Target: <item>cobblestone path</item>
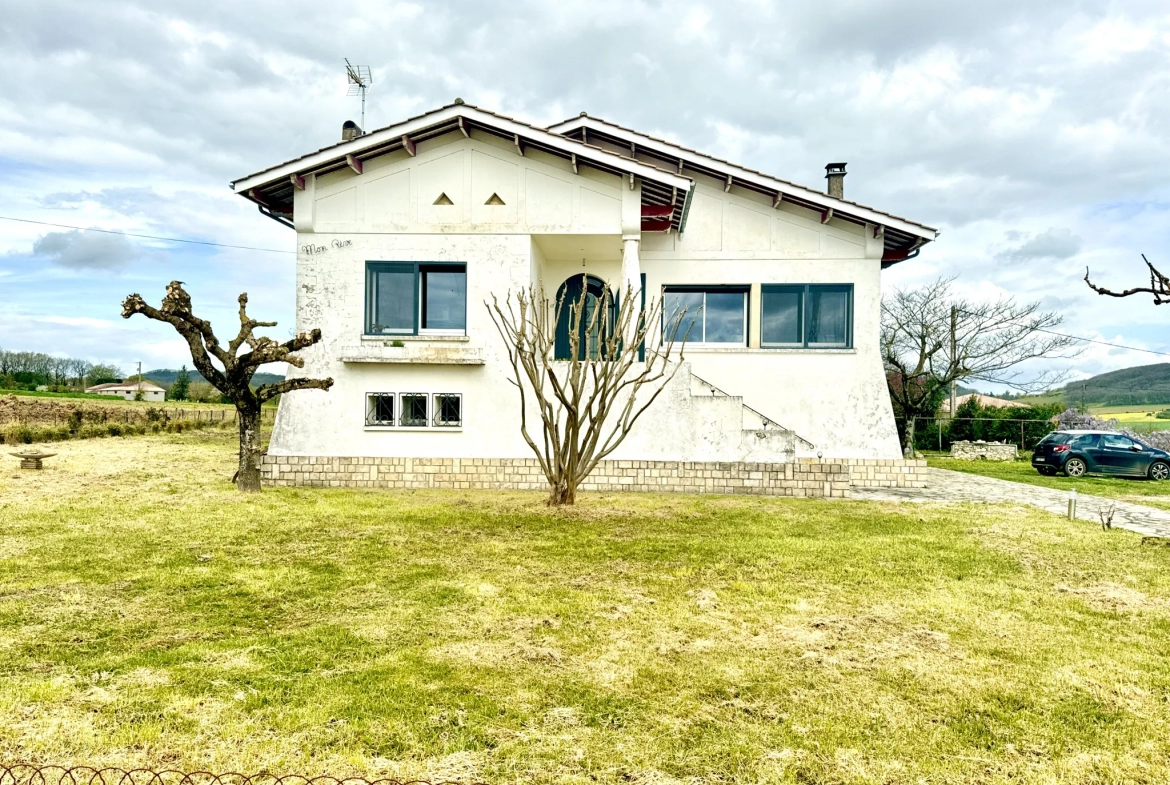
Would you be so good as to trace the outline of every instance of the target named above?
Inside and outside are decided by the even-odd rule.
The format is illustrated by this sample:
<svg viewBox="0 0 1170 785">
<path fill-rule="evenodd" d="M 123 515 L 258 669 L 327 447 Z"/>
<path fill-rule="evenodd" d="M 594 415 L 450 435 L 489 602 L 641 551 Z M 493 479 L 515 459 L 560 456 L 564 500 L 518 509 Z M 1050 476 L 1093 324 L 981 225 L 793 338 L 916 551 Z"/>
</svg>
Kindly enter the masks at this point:
<svg viewBox="0 0 1170 785">
<path fill-rule="evenodd" d="M 853 499 L 922 502 L 967 502 L 1028 504 L 1061 515 L 1067 515 L 1068 491 L 991 478 L 973 474 L 935 468 L 928 468 L 927 488 L 869 489 L 852 489 L 849 496 Z M 1147 506 L 1095 496 L 1078 494 L 1077 518 L 1100 525 L 1099 512 L 1103 510 L 1107 513 L 1111 506 L 1116 507 L 1111 525 L 1145 535 L 1170 538 L 1170 512 Z"/>
</svg>

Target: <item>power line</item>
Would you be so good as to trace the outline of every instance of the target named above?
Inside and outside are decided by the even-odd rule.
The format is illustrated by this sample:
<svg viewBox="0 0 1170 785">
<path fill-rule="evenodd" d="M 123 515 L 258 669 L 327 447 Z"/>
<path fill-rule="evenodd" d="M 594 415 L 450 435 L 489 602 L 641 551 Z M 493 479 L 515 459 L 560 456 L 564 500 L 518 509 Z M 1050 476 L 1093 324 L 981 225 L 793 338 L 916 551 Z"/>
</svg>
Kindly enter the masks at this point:
<svg viewBox="0 0 1170 785">
<path fill-rule="evenodd" d="M 1170 352 L 1164 352 L 1137 347 L 1129 346 L 1093 339 L 1086 338 L 1036 327 L 1032 327 L 1033 331 L 1066 338 L 1083 342 L 1101 345 L 1133 351 L 1143 352 L 1161 356 L 1170 356 Z M 964 313 L 975 316 L 980 315 L 963 309 L 957 309 Z M 1018 323 L 1020 319 L 1010 319 L 1006 320 Z"/>
<path fill-rule="evenodd" d="M 77 226 L 4 216 L 0 216 L 0 220 L 5 220 L 51 227 L 93 232 L 164 241 L 217 247 L 286 254 L 296 254 L 292 251 L 227 244 L 179 238 L 148 235 L 121 231 Z"/>
</svg>

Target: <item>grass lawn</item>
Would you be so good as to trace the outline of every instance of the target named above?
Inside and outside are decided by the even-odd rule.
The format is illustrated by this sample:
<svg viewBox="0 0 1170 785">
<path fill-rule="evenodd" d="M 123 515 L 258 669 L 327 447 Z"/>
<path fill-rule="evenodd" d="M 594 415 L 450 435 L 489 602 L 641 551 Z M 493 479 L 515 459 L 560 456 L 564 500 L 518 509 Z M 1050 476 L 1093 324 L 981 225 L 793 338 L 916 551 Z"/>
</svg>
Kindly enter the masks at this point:
<svg viewBox="0 0 1170 785">
<path fill-rule="evenodd" d="M 536 493 L 416 492 L 280 489 L 242 498 L 228 484 L 234 458 L 230 434 L 205 432 L 65 443 L 43 472 L 0 471 L 0 760 L 461 779 L 490 782 L 731 782 L 935 783 L 1166 782 L 1170 768 L 1170 548 L 1143 546 L 1140 538 L 1017 507 L 906 505 L 848 501 L 588 494 L 576 510 L 549 511 Z"/>
<path fill-rule="evenodd" d="M 928 466 L 965 472 L 1006 480 L 1065 490 L 1076 488 L 1079 494 L 1089 494 L 1157 507 L 1170 510 L 1170 482 L 1154 482 L 1146 480 L 1119 477 L 1087 476 L 1079 478 L 1071 478 L 1060 475 L 1052 477 L 1041 476 L 1031 465 L 1030 460 L 1010 462 L 956 460 L 935 455 L 927 455 Z"/>
</svg>

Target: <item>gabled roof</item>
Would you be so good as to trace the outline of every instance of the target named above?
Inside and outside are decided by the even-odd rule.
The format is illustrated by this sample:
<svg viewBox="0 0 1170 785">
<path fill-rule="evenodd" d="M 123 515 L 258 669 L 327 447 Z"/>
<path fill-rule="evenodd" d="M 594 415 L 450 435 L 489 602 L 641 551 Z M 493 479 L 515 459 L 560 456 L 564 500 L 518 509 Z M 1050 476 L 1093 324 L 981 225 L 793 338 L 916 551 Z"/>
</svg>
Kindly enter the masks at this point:
<svg viewBox="0 0 1170 785">
<path fill-rule="evenodd" d="M 474 133 L 488 133 L 514 143 L 520 155 L 527 149 L 537 149 L 570 161 L 575 171 L 582 165 L 642 182 L 643 231 L 683 230 L 695 182 L 690 174 L 702 174 L 724 181 L 728 190 L 733 184 L 771 197 L 774 207 L 785 201 L 821 213 L 823 223 L 832 217 L 873 228 L 874 236 L 884 238 L 883 267 L 901 261 L 938 236 L 935 228 L 790 182 L 585 114 L 545 129 L 457 100 L 453 103 L 299 157 L 232 181 L 232 188 L 278 219 L 292 214 L 293 194 L 307 175 L 328 173 L 348 168 L 360 173 L 363 161 L 402 149 L 415 156 L 418 144 L 457 131 L 469 137 Z"/>
<path fill-rule="evenodd" d="M 856 223 L 883 226 L 888 264 L 898 261 L 915 248 L 936 238 L 938 233 L 935 228 L 864 205 L 846 200 L 708 155 L 670 141 L 650 136 L 605 120 L 582 113 L 577 117 L 550 126 L 549 130 L 587 143 L 591 140 L 629 148 L 631 156 L 653 157 L 663 166 L 673 166 L 680 174 L 689 171 L 703 174 L 772 196 L 774 205 L 782 201 L 787 201 L 824 213 L 830 209 L 833 216 Z"/>
<path fill-rule="evenodd" d="M 165 392 L 165 389 L 147 380 L 139 382 L 134 381 L 105 383 L 86 388 L 85 392 L 90 393 L 104 391 L 136 391 L 140 389 L 145 392 Z"/>
<path fill-rule="evenodd" d="M 643 208 L 660 208 L 643 213 L 658 216 L 667 205 L 672 208 L 660 220 L 670 219 L 670 228 L 680 229 L 684 220 L 686 200 L 693 186 L 693 180 L 683 175 L 498 114 L 457 100 L 453 103 L 403 121 L 324 148 L 233 181 L 232 188 L 272 213 L 291 215 L 293 191 L 306 174 L 324 174 L 349 167 L 360 172 L 362 161 L 405 148 L 412 156 L 420 143 L 458 130 L 466 136 L 486 132 L 514 143 L 520 155 L 527 149 L 538 149 L 570 161 L 574 167 L 587 166 L 612 174 L 641 180 Z"/>
</svg>

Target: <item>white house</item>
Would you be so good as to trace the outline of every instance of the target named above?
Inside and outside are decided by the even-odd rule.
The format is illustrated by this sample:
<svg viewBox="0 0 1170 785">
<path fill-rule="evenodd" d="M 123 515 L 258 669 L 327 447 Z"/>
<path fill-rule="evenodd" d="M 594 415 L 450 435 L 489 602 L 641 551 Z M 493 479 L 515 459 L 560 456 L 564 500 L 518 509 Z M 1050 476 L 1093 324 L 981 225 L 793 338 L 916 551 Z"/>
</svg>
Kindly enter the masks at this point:
<svg viewBox="0 0 1170 785">
<path fill-rule="evenodd" d="M 519 403 L 501 342 L 483 302 L 535 284 L 553 298 L 561 289 L 622 292 L 626 286 L 697 317 L 686 348 L 687 366 L 612 458 L 666 466 L 685 463 L 792 463 L 796 458 L 897 461 L 901 453 L 878 349 L 881 269 L 913 256 L 937 235 L 933 228 L 843 199 L 844 163 L 828 166 L 826 194 L 585 115 L 543 129 L 456 101 L 452 104 L 368 134 L 347 122 L 342 142 L 234 181 L 233 189 L 297 232 L 297 330 L 321 328 L 324 340 L 306 352 L 303 375 L 334 378 L 334 388 L 283 396 L 269 452 L 268 477 L 319 463 L 335 466 L 446 466 L 526 466 L 532 454 L 519 433 Z M 369 475 L 356 470 L 335 471 L 330 481 L 366 483 Z M 315 481 L 309 469 L 295 481 Z"/>
<path fill-rule="evenodd" d="M 86 393 L 118 397 L 127 400 L 136 400 L 140 392 L 142 400 L 156 402 L 165 401 L 165 389 L 145 380 L 101 384 L 86 388 Z"/>
</svg>

